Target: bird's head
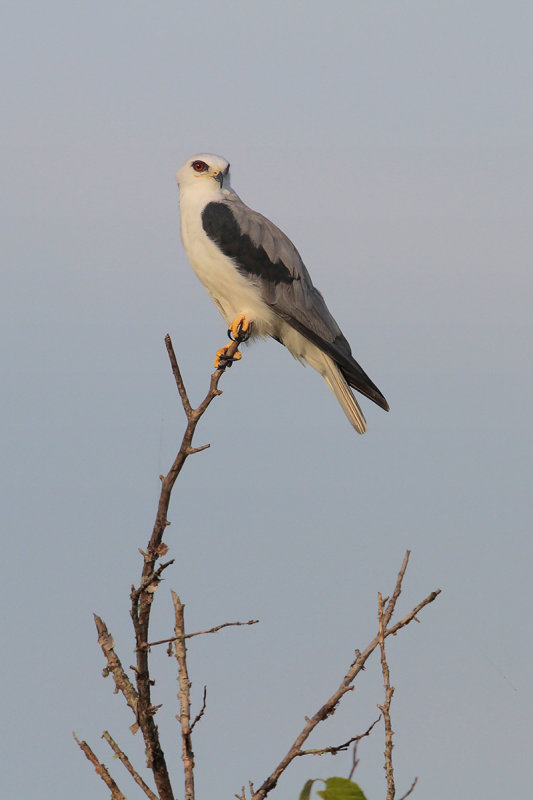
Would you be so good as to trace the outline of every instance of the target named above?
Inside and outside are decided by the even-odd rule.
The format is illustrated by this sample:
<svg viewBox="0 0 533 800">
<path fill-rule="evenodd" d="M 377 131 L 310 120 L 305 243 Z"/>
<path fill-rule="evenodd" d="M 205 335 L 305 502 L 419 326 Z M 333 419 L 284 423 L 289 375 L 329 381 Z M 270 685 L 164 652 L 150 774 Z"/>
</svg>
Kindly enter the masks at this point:
<svg viewBox="0 0 533 800">
<path fill-rule="evenodd" d="M 227 160 L 214 154 L 198 154 L 191 157 L 181 166 L 176 175 L 177 180 L 180 190 L 192 188 L 205 192 L 219 192 L 223 189 L 229 189 L 229 164 Z"/>
</svg>

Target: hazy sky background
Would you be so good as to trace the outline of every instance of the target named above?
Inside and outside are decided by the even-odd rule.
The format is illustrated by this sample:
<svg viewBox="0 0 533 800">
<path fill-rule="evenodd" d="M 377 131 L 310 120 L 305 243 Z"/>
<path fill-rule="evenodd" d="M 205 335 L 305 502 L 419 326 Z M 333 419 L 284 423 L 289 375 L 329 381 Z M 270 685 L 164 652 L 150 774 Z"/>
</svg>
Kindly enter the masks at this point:
<svg viewBox="0 0 533 800">
<path fill-rule="evenodd" d="M 66 2 L 7 4 L 1 25 L 4 85 L 2 357 L 3 677 L 1 796 L 15 798 L 96 800 L 108 793 L 72 740 L 71 731 L 90 742 L 130 798 L 140 795 L 99 737 L 106 728 L 142 767 L 142 743 L 128 731 L 132 715 L 102 676 L 92 611 L 106 619 L 126 667 L 134 660 L 128 598 L 155 515 L 160 473 L 169 469 L 184 423 L 162 339 L 170 331 L 191 397 L 198 402 L 207 388 L 214 351 L 225 342 L 225 325 L 189 266 L 180 242 L 175 171 L 191 153 L 211 150 L 231 160 L 233 185 L 245 201 L 271 218 L 293 239 L 359 360 L 390 401 L 390 415 L 362 400 L 370 432 L 357 437 L 322 380 L 273 342 L 259 343 L 222 379 L 223 392 L 199 428 L 197 442 L 212 447 L 188 462 L 174 494 L 167 541 L 175 561 L 157 595 L 151 637 L 172 635 L 171 587 L 184 600 L 189 631 L 236 619 L 260 618 L 261 624 L 191 640 L 189 651 L 195 714 L 207 683 L 209 707 L 195 733 L 198 798 L 229 798 L 251 779 L 258 786 L 282 756 L 304 722 L 339 684 L 356 648 L 364 648 L 376 632 L 377 592 L 390 593 L 406 548 L 413 553 L 398 611 L 402 615 L 437 586 L 444 592 L 416 623 L 389 643 L 398 797 L 419 777 L 416 799 L 527 797 L 532 781 L 531 597 L 532 349 L 533 6 L 528 2 Z M 308 743 L 313 747 L 337 744 L 367 728 L 383 698 L 377 653 L 339 711 Z M 176 713 L 176 668 L 161 649 L 153 657 L 157 718 L 178 798 L 183 796 Z M 306 778 L 349 774 L 351 755 L 298 760 L 271 797 L 296 798 Z M 360 746 L 356 777 L 370 800 L 385 796 L 382 728 Z"/>
</svg>

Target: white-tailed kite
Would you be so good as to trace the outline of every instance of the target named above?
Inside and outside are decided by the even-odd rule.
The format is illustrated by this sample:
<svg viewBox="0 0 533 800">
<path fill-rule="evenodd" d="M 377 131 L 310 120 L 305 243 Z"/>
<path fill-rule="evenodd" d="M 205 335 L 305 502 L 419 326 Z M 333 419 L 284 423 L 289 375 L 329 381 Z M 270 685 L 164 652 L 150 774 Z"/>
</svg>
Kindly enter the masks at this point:
<svg viewBox="0 0 533 800">
<path fill-rule="evenodd" d="M 284 344 L 297 360 L 308 363 L 322 375 L 357 432 L 363 433 L 367 430 L 364 416 L 350 388 L 354 388 L 384 409 L 389 409 L 386 399 L 354 359 L 349 344 L 327 307 L 321 294 L 314 286 L 299 253 L 287 236 L 265 217 L 245 205 L 230 186 L 228 161 L 214 154 L 199 154 L 188 159 L 177 173 L 181 219 L 181 236 L 187 255 L 197 275 L 206 288 L 229 327 L 228 335 L 243 342 L 249 335 L 270 336 Z M 224 362 L 228 345 L 217 352 L 215 367 Z"/>
</svg>

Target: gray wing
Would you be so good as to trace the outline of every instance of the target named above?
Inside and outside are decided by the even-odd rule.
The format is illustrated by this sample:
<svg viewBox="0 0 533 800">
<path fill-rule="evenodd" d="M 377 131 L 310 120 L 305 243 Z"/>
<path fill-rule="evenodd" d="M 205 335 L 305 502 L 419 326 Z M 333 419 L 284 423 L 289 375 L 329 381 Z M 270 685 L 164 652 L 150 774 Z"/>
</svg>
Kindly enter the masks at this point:
<svg viewBox="0 0 533 800">
<path fill-rule="evenodd" d="M 388 411 L 388 405 L 383 395 L 353 358 L 350 346 L 330 312 L 321 294 L 314 286 L 307 270 L 296 248 L 287 236 L 264 216 L 248 207 L 234 196 L 225 200 L 207 204 L 202 214 L 202 221 L 205 232 L 236 265 L 240 272 L 260 285 L 263 300 L 285 321 L 334 360 L 341 370 L 349 384 Z"/>
</svg>

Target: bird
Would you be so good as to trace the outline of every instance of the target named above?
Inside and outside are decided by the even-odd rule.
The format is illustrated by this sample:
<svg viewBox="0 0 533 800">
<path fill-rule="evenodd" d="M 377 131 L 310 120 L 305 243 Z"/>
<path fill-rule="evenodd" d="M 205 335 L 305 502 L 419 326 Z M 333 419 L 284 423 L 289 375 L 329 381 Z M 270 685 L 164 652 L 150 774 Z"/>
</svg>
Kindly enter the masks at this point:
<svg viewBox="0 0 533 800">
<path fill-rule="evenodd" d="M 229 161 L 215 154 L 203 153 L 189 157 L 177 172 L 182 242 L 190 263 L 228 325 L 228 336 L 240 343 L 251 337 L 271 337 L 284 345 L 299 362 L 308 364 L 318 372 L 332 391 L 354 429 L 362 435 L 367 429 L 365 418 L 350 386 L 388 412 L 389 406 L 384 396 L 353 357 L 350 346 L 311 278 L 294 244 L 277 226 L 264 216 L 246 205 L 231 187 Z M 220 368 L 228 363 L 228 344 L 217 351 L 214 366 Z M 242 358 L 238 349 L 229 362 Z"/>
</svg>

